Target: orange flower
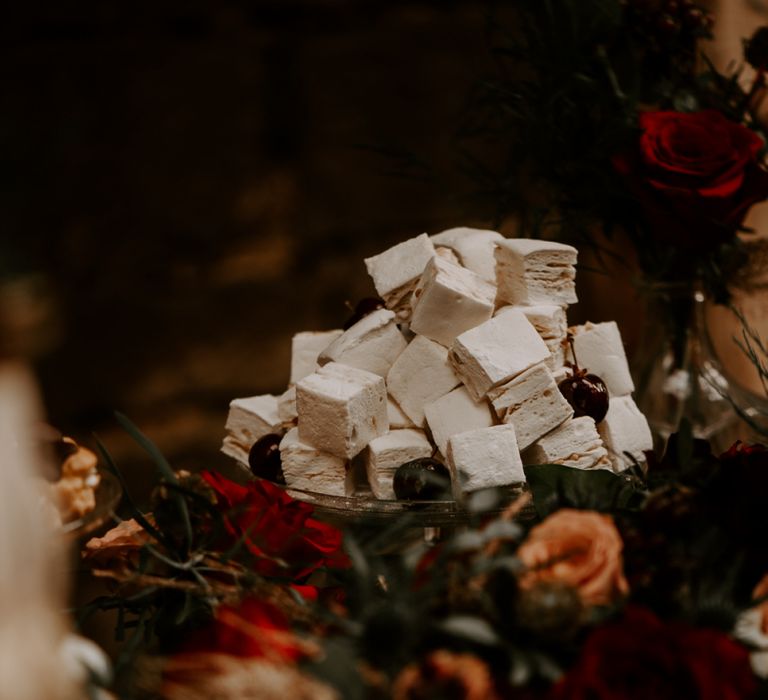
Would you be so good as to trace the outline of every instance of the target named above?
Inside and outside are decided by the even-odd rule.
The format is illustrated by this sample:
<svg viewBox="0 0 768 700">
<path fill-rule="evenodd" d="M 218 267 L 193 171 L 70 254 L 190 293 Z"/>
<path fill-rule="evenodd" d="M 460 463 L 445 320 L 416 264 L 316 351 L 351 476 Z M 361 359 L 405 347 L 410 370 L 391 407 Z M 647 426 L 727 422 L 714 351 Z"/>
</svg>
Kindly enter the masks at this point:
<svg viewBox="0 0 768 700">
<path fill-rule="evenodd" d="M 138 563 L 139 553 L 142 547 L 151 540 L 149 535 L 135 519 L 123 521 L 100 538 L 96 537 L 90 539 L 86 544 L 81 556 L 93 566 L 114 567 L 121 570 L 135 567 Z"/>
<path fill-rule="evenodd" d="M 494 689 L 494 683 L 487 665 L 474 655 L 454 653 L 446 650 L 438 650 L 433 652 L 419 664 L 407 665 L 395 680 L 392 695 L 395 700 L 426 700 L 430 698 L 462 698 L 466 700 L 493 700 L 498 697 Z"/>
<path fill-rule="evenodd" d="M 520 579 L 522 588 L 529 588 L 540 581 L 558 581 L 576 588 L 584 605 L 603 605 L 628 592 L 628 585 L 623 573 L 622 551 L 623 543 L 611 517 L 594 512 L 569 509 L 562 509 L 551 515 L 540 524 L 532 529 L 518 551 L 518 556 L 529 569 Z"/>
</svg>

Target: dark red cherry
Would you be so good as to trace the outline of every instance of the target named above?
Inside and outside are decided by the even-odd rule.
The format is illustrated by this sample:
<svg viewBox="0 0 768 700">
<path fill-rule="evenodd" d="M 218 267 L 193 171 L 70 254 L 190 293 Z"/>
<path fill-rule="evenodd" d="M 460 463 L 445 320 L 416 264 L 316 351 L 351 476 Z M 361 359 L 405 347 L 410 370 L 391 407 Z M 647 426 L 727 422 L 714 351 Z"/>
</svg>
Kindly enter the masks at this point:
<svg viewBox="0 0 768 700">
<path fill-rule="evenodd" d="M 393 486 L 397 498 L 401 500 L 451 500 L 451 488 L 449 472 L 443 464 L 432 458 L 422 458 L 405 463 L 398 468 L 394 475 Z"/>
<path fill-rule="evenodd" d="M 285 483 L 282 471 L 279 445 L 282 439 L 280 435 L 270 433 L 257 440 L 250 449 L 248 459 L 250 468 L 254 476 L 281 484 Z"/>
<path fill-rule="evenodd" d="M 366 316 L 380 309 L 385 308 L 385 303 L 381 298 L 375 297 L 368 297 L 360 300 L 356 305 L 352 314 L 342 326 L 343 330 L 347 330 Z"/>
<path fill-rule="evenodd" d="M 573 375 L 562 380 L 557 387 L 574 410 L 574 417 L 591 416 L 597 424 L 604 419 L 609 407 L 609 393 L 603 380 L 596 375 L 588 373 L 584 370 L 573 369 Z"/>
</svg>

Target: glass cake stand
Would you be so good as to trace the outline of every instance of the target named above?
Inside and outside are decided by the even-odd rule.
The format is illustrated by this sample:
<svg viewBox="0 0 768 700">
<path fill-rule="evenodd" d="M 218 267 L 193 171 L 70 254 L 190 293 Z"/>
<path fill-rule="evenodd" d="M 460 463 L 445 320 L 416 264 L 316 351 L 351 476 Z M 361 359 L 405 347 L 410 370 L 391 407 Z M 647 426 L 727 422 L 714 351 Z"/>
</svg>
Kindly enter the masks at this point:
<svg viewBox="0 0 768 700">
<path fill-rule="evenodd" d="M 90 534 L 112 519 L 115 510 L 120 501 L 122 494 L 122 489 L 117 479 L 113 474 L 99 470 L 100 481 L 95 493 L 95 509 L 81 517 L 63 524 L 60 531 L 65 535 L 74 539 Z"/>
<path fill-rule="evenodd" d="M 470 501 L 469 507 L 454 500 L 436 501 L 394 500 L 381 500 L 368 493 L 353 497 L 342 497 L 284 487 L 286 492 L 293 498 L 312 505 L 318 518 L 335 525 L 348 525 L 362 523 L 385 525 L 400 519 L 412 521 L 414 528 L 435 529 L 452 529 L 465 526 L 478 519 L 500 515 L 504 510 L 527 490 L 525 483 L 519 483 L 486 492 Z M 533 507 L 528 503 L 516 516 L 516 520 L 527 520 L 534 516 Z"/>
</svg>

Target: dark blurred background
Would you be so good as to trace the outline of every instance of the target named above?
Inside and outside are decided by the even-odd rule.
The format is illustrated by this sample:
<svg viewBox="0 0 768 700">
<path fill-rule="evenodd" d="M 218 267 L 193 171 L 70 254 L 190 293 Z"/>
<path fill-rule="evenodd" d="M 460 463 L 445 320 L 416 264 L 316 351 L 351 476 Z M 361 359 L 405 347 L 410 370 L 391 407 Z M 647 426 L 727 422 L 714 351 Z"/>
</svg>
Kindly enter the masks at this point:
<svg viewBox="0 0 768 700">
<path fill-rule="evenodd" d="M 349 314 L 344 304 L 373 292 L 361 260 L 406 237 L 459 225 L 490 226 L 492 213 L 471 197 L 475 185 L 459 168 L 457 136 L 473 86 L 492 68 L 486 31 L 487 1 L 272 0 L 60 3 L 49 1 L 16 3 L 0 26 L 4 54 L 0 133 L 6 166 L 3 182 L 1 272 L 34 272 L 53 313 L 35 360 L 52 423 L 83 440 L 96 430 L 139 482 L 148 477 L 149 467 L 114 423 L 112 410 L 122 410 L 154 439 L 177 467 L 222 466 L 218 451 L 230 398 L 283 390 L 288 378 L 290 338 L 298 330 L 337 328 Z M 615 317 L 622 311 L 613 293 L 606 309 L 590 305 L 590 273 L 582 272 L 577 321 L 592 307 L 592 317 Z"/>
<path fill-rule="evenodd" d="M 338 328 L 349 314 L 345 304 L 374 292 L 361 259 L 408 237 L 460 225 L 493 226 L 493 208 L 472 196 L 477 184 L 461 172 L 458 136 L 474 85 L 493 68 L 488 49 L 486 0 L 250 0 L 137 2 L 26 0 L 5 9 L 1 22 L 0 144 L 5 165 L 0 183 L 0 289 L 18 313 L 2 323 L 30 341 L 17 353 L 33 358 L 52 424 L 92 446 L 91 433 L 97 432 L 120 464 L 138 501 L 145 502 L 153 480 L 151 462 L 113 420 L 113 410 L 122 410 L 154 440 L 176 468 L 233 470 L 220 451 L 229 400 L 238 396 L 282 392 L 287 384 L 291 335 L 301 330 Z M 643 317 L 626 272 L 609 277 L 594 273 L 585 255 L 579 276 L 580 303 L 571 309 L 571 321 L 618 319 L 630 350 L 637 345 Z M 87 576 L 80 578 L 76 600 L 84 602 L 101 591 Z M 88 632 L 107 645 L 112 637 L 110 619 Z M 741 27 L 723 59 L 740 47 Z M 503 222 L 504 233 L 514 232 L 514 222 Z"/>
</svg>

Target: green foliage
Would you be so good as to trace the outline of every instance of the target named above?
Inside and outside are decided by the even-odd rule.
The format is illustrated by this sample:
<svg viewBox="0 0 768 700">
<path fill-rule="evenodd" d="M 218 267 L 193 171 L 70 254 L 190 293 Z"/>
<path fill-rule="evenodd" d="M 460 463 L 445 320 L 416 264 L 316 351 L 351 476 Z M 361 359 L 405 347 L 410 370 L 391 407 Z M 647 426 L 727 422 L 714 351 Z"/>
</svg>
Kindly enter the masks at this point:
<svg viewBox="0 0 768 700">
<path fill-rule="evenodd" d="M 534 506 L 539 517 L 543 518 L 558 508 L 568 507 L 606 512 L 616 512 L 639 507 L 645 494 L 642 483 L 635 477 L 627 475 L 618 475 L 606 470 L 582 470 L 556 464 L 525 466 L 526 478 L 534 499 Z"/>
<path fill-rule="evenodd" d="M 680 255 L 673 244 L 655 237 L 644 206 L 616 173 L 611 159 L 632 149 L 638 138 L 638 113 L 649 110 L 696 111 L 713 108 L 761 133 L 749 95 L 740 85 L 741 66 L 730 76 L 721 75 L 705 57 L 700 57 L 705 69 L 697 69 L 697 41 L 710 35 L 705 12 L 699 24 L 691 25 L 681 20 L 676 31 L 662 26 L 662 11 L 640 0 L 522 0 L 489 20 L 489 38 L 497 70 L 483 79 L 473 95 L 465 122 L 459 132 L 461 157 L 466 174 L 477 183 L 477 196 L 486 212 L 500 222 L 511 216 L 520 221 L 520 236 L 558 238 L 592 250 L 603 265 L 607 256 L 625 266 L 628 261 L 605 250 L 598 232 L 610 237 L 619 229 L 631 240 L 644 276 L 651 281 L 701 280 L 716 302 L 728 301 L 728 284 L 744 264 L 744 246 L 734 237 L 722 246 L 701 246 L 696 255 Z"/>
</svg>

